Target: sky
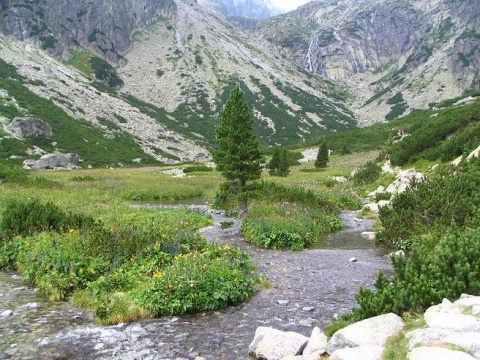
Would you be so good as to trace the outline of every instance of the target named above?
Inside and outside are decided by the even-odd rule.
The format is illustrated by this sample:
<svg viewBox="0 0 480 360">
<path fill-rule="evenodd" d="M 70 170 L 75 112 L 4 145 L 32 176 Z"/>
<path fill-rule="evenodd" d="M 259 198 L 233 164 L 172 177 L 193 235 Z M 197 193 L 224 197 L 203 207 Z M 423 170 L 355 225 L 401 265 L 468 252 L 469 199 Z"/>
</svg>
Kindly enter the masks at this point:
<svg viewBox="0 0 480 360">
<path fill-rule="evenodd" d="M 287 11 L 293 10 L 302 5 L 308 2 L 313 1 L 311 0 L 270 0 L 270 3 L 276 7 L 281 9 Z"/>
</svg>

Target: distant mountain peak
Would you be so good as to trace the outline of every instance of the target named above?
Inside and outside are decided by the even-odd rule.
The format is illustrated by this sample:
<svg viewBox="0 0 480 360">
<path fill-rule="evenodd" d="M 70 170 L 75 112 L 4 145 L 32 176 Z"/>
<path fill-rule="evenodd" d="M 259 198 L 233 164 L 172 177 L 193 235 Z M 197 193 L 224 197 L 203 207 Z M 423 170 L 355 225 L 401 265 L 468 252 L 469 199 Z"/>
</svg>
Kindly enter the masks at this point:
<svg viewBox="0 0 480 360">
<path fill-rule="evenodd" d="M 198 4 L 208 8 L 215 13 L 225 18 L 236 17 L 242 17 L 252 19 L 264 19 L 281 13 L 283 11 L 275 7 L 270 0 L 198 0 Z"/>
</svg>

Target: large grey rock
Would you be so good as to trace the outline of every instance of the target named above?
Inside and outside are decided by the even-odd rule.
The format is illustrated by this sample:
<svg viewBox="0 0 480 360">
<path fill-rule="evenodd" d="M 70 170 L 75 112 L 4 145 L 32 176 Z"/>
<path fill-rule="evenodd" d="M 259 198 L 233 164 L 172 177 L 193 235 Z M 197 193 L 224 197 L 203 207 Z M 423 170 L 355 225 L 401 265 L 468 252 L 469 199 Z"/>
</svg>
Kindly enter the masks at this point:
<svg viewBox="0 0 480 360">
<path fill-rule="evenodd" d="M 347 348 L 336 350 L 329 358 L 329 360 L 381 360 L 384 349 L 382 346 L 365 346 L 363 347 Z"/>
<path fill-rule="evenodd" d="M 73 153 L 55 153 L 49 154 L 44 155 L 38 160 L 37 160 L 32 164 L 30 160 L 26 160 L 23 165 L 27 165 L 34 169 L 52 169 L 57 167 L 61 167 L 74 168 L 76 167 L 80 159 L 78 155 Z"/>
<path fill-rule="evenodd" d="M 326 353 L 326 348 L 328 341 L 327 336 L 316 326 L 312 331 L 310 338 L 303 352 L 302 360 L 318 360 L 322 354 Z"/>
<path fill-rule="evenodd" d="M 480 306 L 480 296 L 471 296 L 464 294 L 463 294 L 460 299 L 456 300 L 453 304 L 453 305 L 458 307 L 461 309 L 466 309 L 471 308 L 475 306 Z"/>
<path fill-rule="evenodd" d="M 293 332 L 284 332 L 268 327 L 258 327 L 256 330 L 254 339 L 249 347 L 249 355 L 255 359 L 270 360 L 279 360 L 290 355 L 300 355 L 304 349 L 309 339 L 303 335 Z"/>
<path fill-rule="evenodd" d="M 363 320 L 348 326 L 336 332 L 330 340 L 327 346 L 327 353 L 332 354 L 338 349 L 359 347 L 368 346 L 384 346 L 385 343 L 388 337 L 395 335 L 402 330 L 404 326 L 404 322 L 398 315 L 391 313 Z"/>
<path fill-rule="evenodd" d="M 480 332 L 480 319 L 470 315 L 462 314 L 460 309 L 447 300 L 444 300 L 441 304 L 433 306 L 427 309 L 424 315 L 424 319 L 429 327 L 459 331 L 475 331 Z"/>
<path fill-rule="evenodd" d="M 46 122 L 42 120 L 37 118 L 27 117 L 25 118 L 15 117 L 11 123 L 7 126 L 7 130 L 19 137 L 25 138 L 44 137 L 49 137 L 53 136 L 53 132 L 51 126 Z"/>
<path fill-rule="evenodd" d="M 474 360 L 475 358 L 468 354 L 460 351 L 456 351 L 448 349 L 436 347 L 429 347 L 423 346 L 414 349 L 407 356 L 407 360 Z"/>
</svg>

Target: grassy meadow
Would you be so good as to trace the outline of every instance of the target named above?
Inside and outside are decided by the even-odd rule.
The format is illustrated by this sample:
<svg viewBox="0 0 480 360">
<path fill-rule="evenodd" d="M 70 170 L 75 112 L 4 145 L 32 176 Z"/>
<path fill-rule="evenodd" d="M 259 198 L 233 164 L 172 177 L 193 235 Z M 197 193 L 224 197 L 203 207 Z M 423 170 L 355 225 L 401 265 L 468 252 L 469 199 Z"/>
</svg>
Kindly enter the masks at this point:
<svg viewBox="0 0 480 360">
<path fill-rule="evenodd" d="M 210 216 L 183 209 L 137 209 L 131 204 L 188 202 L 200 198 L 215 201 L 223 180 L 219 172 L 186 165 L 188 176 L 180 178 L 164 173 L 174 167 L 157 167 L 26 172 L 16 169 L 1 172 L 0 213 L 0 268 L 17 270 L 26 282 L 36 286 L 41 294 L 55 300 L 71 299 L 74 305 L 94 310 L 98 322 L 112 324 L 148 317 L 217 309 L 246 300 L 262 285 L 256 277 L 253 265 L 244 251 L 235 248 L 212 246 L 195 230 L 213 224 Z M 301 250 L 321 235 L 342 228 L 338 216 L 342 208 L 359 207 L 358 199 L 347 186 L 334 185 L 328 179 L 333 175 L 346 175 L 375 153 L 331 157 L 333 166 L 321 171 L 313 171 L 313 163 L 294 166 L 288 178 L 271 177 L 265 170 L 261 180 L 252 184 L 249 216 L 243 230 L 248 240 L 260 247 Z"/>
</svg>

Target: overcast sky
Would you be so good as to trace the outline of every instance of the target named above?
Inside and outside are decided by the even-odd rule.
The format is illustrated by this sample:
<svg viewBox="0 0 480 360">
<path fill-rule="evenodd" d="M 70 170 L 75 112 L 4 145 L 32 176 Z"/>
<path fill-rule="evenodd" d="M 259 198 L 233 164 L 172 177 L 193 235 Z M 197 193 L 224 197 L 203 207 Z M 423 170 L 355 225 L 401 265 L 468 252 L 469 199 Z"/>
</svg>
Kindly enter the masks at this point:
<svg viewBox="0 0 480 360">
<path fill-rule="evenodd" d="M 308 2 L 313 1 L 311 0 L 270 0 L 270 1 L 275 7 L 288 11 L 293 10 L 302 5 Z"/>
</svg>

